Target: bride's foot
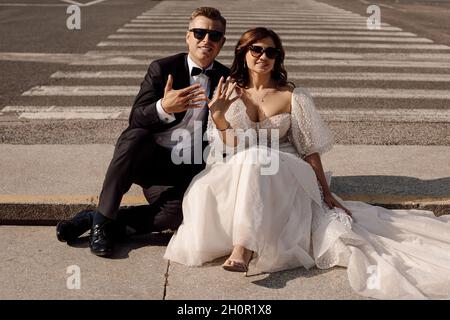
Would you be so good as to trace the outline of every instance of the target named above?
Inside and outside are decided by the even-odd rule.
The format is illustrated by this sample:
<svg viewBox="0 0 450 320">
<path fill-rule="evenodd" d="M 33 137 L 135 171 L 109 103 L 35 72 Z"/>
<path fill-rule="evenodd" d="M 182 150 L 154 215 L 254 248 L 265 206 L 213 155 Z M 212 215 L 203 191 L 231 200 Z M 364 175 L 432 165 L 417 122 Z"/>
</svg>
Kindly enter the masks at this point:
<svg viewBox="0 0 450 320">
<path fill-rule="evenodd" d="M 248 266 L 253 256 L 253 251 L 250 250 L 238 245 L 234 247 L 233 251 L 228 259 L 227 259 L 222 266 L 225 270 L 229 271 L 238 272 L 248 272 Z"/>
</svg>

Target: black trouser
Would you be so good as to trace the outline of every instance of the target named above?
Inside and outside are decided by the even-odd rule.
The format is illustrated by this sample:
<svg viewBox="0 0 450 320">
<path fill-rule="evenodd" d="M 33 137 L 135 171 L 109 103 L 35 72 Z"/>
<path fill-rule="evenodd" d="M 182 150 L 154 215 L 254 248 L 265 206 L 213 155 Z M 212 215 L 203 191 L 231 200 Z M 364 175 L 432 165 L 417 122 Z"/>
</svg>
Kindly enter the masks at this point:
<svg viewBox="0 0 450 320">
<path fill-rule="evenodd" d="M 123 196 L 130 188 L 133 183 L 137 184 L 145 188 L 155 185 L 166 186 L 174 186 L 164 192 L 163 201 L 177 200 L 182 200 L 183 195 L 193 177 L 202 170 L 204 169 L 204 164 L 183 164 L 177 165 L 172 162 L 171 157 L 171 151 L 156 144 L 151 133 L 145 129 L 128 129 L 122 133 L 117 142 L 112 159 L 107 171 L 100 196 L 98 210 L 102 214 L 111 219 L 116 219 L 118 214 L 120 204 Z M 141 211 L 145 211 L 145 207 L 139 207 Z M 181 201 L 180 202 L 180 215 L 181 213 Z M 152 212 L 156 214 L 159 212 Z"/>
</svg>

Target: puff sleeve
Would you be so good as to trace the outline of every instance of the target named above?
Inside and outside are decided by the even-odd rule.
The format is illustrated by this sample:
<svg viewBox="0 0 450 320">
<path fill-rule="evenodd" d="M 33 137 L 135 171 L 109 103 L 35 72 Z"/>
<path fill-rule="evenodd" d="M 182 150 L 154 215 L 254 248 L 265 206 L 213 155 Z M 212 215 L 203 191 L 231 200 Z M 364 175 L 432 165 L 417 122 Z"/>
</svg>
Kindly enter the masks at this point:
<svg viewBox="0 0 450 320">
<path fill-rule="evenodd" d="M 334 136 L 321 118 L 320 115 L 316 109 L 311 94 L 305 88 L 295 88 L 293 92 L 291 111 L 291 127 L 288 134 L 289 139 L 294 146 L 301 157 L 303 158 L 316 152 L 320 154 L 324 153 L 330 150 L 334 143 Z"/>
</svg>

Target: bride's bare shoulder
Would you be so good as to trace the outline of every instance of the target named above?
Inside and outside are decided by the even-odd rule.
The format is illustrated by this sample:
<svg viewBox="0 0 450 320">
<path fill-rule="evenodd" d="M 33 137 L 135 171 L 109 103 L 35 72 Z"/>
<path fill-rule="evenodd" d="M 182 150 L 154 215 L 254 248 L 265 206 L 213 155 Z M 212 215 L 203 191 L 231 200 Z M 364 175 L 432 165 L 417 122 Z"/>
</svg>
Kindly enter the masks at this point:
<svg viewBox="0 0 450 320">
<path fill-rule="evenodd" d="M 293 85 L 288 84 L 283 86 L 282 86 L 278 88 L 278 91 L 282 92 L 280 93 L 285 93 L 285 94 L 289 93 L 293 93 L 293 92 L 295 88 Z"/>
</svg>

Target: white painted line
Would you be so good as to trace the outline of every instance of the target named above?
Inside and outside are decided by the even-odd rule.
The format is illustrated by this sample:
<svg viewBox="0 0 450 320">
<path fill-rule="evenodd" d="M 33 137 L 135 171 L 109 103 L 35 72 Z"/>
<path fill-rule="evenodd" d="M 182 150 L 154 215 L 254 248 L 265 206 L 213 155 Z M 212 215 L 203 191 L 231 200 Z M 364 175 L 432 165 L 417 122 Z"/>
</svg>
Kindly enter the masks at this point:
<svg viewBox="0 0 450 320">
<path fill-rule="evenodd" d="M 59 0 L 70 4 L 74 4 L 81 7 L 85 7 L 89 6 L 106 1 L 108 0 L 96 0 L 86 3 L 80 3 L 76 1 L 72 0 Z"/>
<path fill-rule="evenodd" d="M 303 60 L 289 59 L 289 58 L 285 60 L 285 67 L 306 66 L 329 66 L 352 67 L 374 67 L 395 68 L 399 67 L 410 68 L 426 68 L 445 69 L 450 68 L 450 62 L 434 61 L 418 61 L 386 60 L 373 61 L 369 60 Z M 119 59 L 117 58 L 109 59 L 101 58 L 103 59 L 82 60 L 71 63 L 71 65 L 139 65 L 148 66 L 151 61 L 158 58 L 158 56 L 155 56 L 148 59 L 136 59 L 128 58 Z M 229 66 L 233 63 L 231 59 L 223 59 L 219 57 L 219 61 L 223 64 Z"/>
<path fill-rule="evenodd" d="M 440 109 L 403 109 L 399 108 L 393 109 L 371 109 L 353 108 L 349 109 L 331 108 L 317 110 L 325 121 L 366 121 L 370 118 L 370 121 L 395 122 L 450 122 L 450 110 Z M 110 107 L 94 106 L 76 107 L 48 106 L 8 106 L 3 108 L 2 112 L 14 112 L 19 113 L 19 119 L 90 119 L 95 120 L 118 119 L 128 119 L 131 107 Z"/>
<path fill-rule="evenodd" d="M 403 60 L 394 60 L 395 58 L 390 55 L 391 59 L 383 59 L 382 56 L 377 58 L 368 56 L 365 60 L 353 59 L 342 57 L 342 59 L 338 56 L 333 57 L 329 55 L 317 56 L 324 59 L 312 59 L 314 55 L 308 56 L 304 56 L 298 56 L 294 58 L 288 56 L 285 61 L 285 65 L 288 67 L 303 66 L 330 66 L 353 67 L 372 67 L 395 68 L 401 67 L 408 68 L 419 68 L 450 69 L 450 61 L 434 60 L 435 61 L 414 60 L 410 60 L 406 57 L 403 57 Z M 106 58 L 102 56 L 92 56 L 94 59 L 85 59 L 73 62 L 72 65 L 148 65 L 152 61 L 162 56 L 153 55 L 147 59 L 121 58 L 117 57 L 113 58 Z M 232 59 L 225 59 L 224 56 L 219 56 L 219 61 L 226 65 L 231 65 Z M 108 77 L 105 75 L 100 75 L 99 73 L 98 77 Z M 232 57 L 229 51 L 227 57 Z"/>
<path fill-rule="evenodd" d="M 233 24 L 253 22 L 257 22 L 262 24 L 274 22 L 281 23 L 294 24 L 298 22 L 319 22 L 317 21 L 326 22 L 365 22 L 368 20 L 361 17 L 344 17 L 340 18 L 332 17 L 301 17 L 297 18 L 281 17 L 275 18 L 277 17 L 258 18 L 250 17 L 244 17 L 240 18 L 227 18 L 227 24 Z M 131 20 L 131 22 L 148 22 L 155 23 L 163 25 L 166 23 L 180 23 L 185 24 L 189 21 L 187 19 L 161 18 L 136 17 L 136 18 Z"/>
<path fill-rule="evenodd" d="M 314 97 L 333 98 L 373 98 L 396 99 L 437 99 L 450 100 L 450 90 L 432 90 L 410 89 L 391 89 L 369 88 L 342 88 L 320 87 L 308 88 L 308 89 Z"/>
<path fill-rule="evenodd" d="M 65 111 L 84 113 L 98 113 L 102 112 L 111 113 L 124 112 L 129 111 L 130 107 L 128 106 L 56 106 L 6 106 L 0 111 L 5 112 L 29 113 L 46 112 L 67 112 Z"/>
<path fill-rule="evenodd" d="M 139 65 L 148 66 L 152 60 L 148 59 L 143 60 L 141 59 L 137 59 L 126 57 L 114 57 L 114 56 L 106 58 L 103 55 L 98 57 L 92 57 L 89 59 L 84 59 L 75 61 L 69 64 L 72 65 L 121 65 L 125 66 L 134 65 Z M 175 52 L 171 52 L 170 54 L 175 54 Z"/>
<path fill-rule="evenodd" d="M 243 17 L 241 18 L 253 17 L 257 18 L 258 17 L 265 18 L 278 17 L 282 18 L 285 17 L 289 17 L 293 18 L 298 17 L 357 17 L 362 17 L 361 15 L 351 12 L 332 12 L 328 11 L 324 12 L 316 10 L 303 10 L 300 12 L 283 12 L 279 11 L 271 12 L 236 12 L 227 12 L 221 10 L 222 14 L 227 17 L 236 18 Z M 157 13 L 154 12 L 150 13 L 144 13 L 140 16 L 144 17 L 155 18 L 178 18 L 188 20 L 185 14 L 181 13 Z"/>
<path fill-rule="evenodd" d="M 51 75 L 51 78 L 68 79 L 140 79 L 144 78 L 146 72 L 144 71 L 92 71 L 94 72 L 88 71 L 82 71 L 78 72 L 57 72 Z"/>
<path fill-rule="evenodd" d="M 440 82 L 450 82 L 450 74 L 412 73 L 380 73 L 376 72 L 366 73 L 356 72 L 358 73 L 348 72 L 288 72 L 289 80 L 317 79 L 326 80 L 347 80 L 370 81 L 407 81 Z M 79 72 L 57 72 L 51 75 L 51 78 L 75 79 L 142 79 L 146 73 L 145 71 L 81 71 Z"/>
<path fill-rule="evenodd" d="M 368 37 L 360 36 L 320 36 L 301 35 L 297 36 L 283 36 L 283 45 L 289 45 L 292 41 L 297 40 L 313 40 L 336 41 L 348 40 L 353 41 L 366 41 L 389 42 L 399 42 L 428 43 L 432 43 L 433 41 L 429 39 L 424 38 L 408 37 L 382 37 L 372 36 Z M 144 35 L 120 34 L 118 35 L 112 35 L 108 36 L 108 39 L 150 39 L 156 41 L 163 39 L 163 36 Z M 183 40 L 185 37 L 184 33 L 179 35 L 167 36 L 166 35 L 165 39 L 175 40 L 173 39 Z M 240 37 L 231 36 L 227 36 L 227 40 L 238 40 Z"/>
<path fill-rule="evenodd" d="M 338 43 L 306 42 L 297 42 L 294 44 L 284 44 L 284 47 L 298 48 L 311 47 L 334 48 L 356 48 L 381 49 L 379 48 L 388 49 L 409 49 L 448 50 L 450 47 L 445 45 L 429 44 L 390 44 L 368 43 Z M 172 47 L 176 50 L 185 50 L 185 44 L 178 42 L 167 42 L 161 43 L 157 42 L 129 41 L 103 41 L 97 44 L 98 47 L 118 46 L 119 47 L 134 47 L 145 46 L 162 48 L 160 47 Z M 234 49 L 234 44 L 225 44 L 224 48 Z"/>
<path fill-rule="evenodd" d="M 307 66 L 323 66 L 346 67 L 369 67 L 392 68 L 419 68 L 417 69 L 425 68 L 442 69 L 446 69 L 450 68 L 450 63 L 439 62 L 415 61 L 388 61 L 380 60 L 382 61 L 358 60 L 293 60 L 285 60 L 285 66 L 289 68 L 290 67 Z M 224 59 L 220 62 L 226 65 L 232 65 L 232 60 Z"/>
<path fill-rule="evenodd" d="M 367 36 L 371 35 L 376 36 L 384 36 L 413 37 L 417 37 L 415 33 L 396 31 L 383 31 L 375 30 L 357 31 L 335 30 L 284 30 L 278 33 L 282 40 L 290 38 L 288 37 L 295 37 L 295 35 L 311 34 L 330 35 L 363 35 Z M 156 29 L 152 32 L 143 31 L 140 29 L 132 30 L 134 29 L 125 29 L 121 28 L 116 31 L 119 33 L 152 33 L 148 36 L 152 36 L 156 38 L 162 39 L 166 38 L 183 36 L 185 35 L 186 30 L 181 31 L 177 31 Z M 227 29 L 226 36 L 227 39 L 239 39 L 243 32 L 231 32 Z"/>
<path fill-rule="evenodd" d="M 357 30 L 366 31 L 368 30 L 366 25 L 362 26 L 340 26 L 318 25 L 303 25 L 299 28 L 290 27 L 288 26 L 278 27 L 275 31 L 280 34 L 285 33 L 296 33 L 300 30 L 314 29 L 318 30 L 322 29 L 341 30 Z M 154 27 L 144 26 L 122 28 L 118 30 L 127 30 L 127 32 L 186 32 L 187 27 L 170 27 L 169 31 L 165 25 L 164 28 L 159 25 L 155 25 Z M 396 27 L 384 27 L 379 30 L 373 30 L 374 33 L 381 31 L 404 31 L 400 28 Z M 244 27 L 232 27 L 227 26 L 227 32 L 234 32 L 242 34 Z"/>
<path fill-rule="evenodd" d="M 346 88 L 314 87 L 309 89 L 313 96 L 317 97 L 348 98 L 375 98 L 398 99 L 437 99 L 450 100 L 450 90 L 431 90 L 409 89 L 391 89 L 369 88 Z M 24 96 L 135 96 L 139 90 L 139 86 L 37 86 L 21 94 Z"/>
<path fill-rule="evenodd" d="M 356 22 L 335 22 L 329 23 L 318 21 L 316 22 L 298 22 L 292 23 L 286 22 L 270 23 L 266 23 L 265 27 L 276 30 L 281 29 L 292 28 L 296 26 L 300 27 L 305 26 L 325 26 L 333 30 L 335 26 L 348 27 L 353 27 L 358 26 L 367 30 L 367 26 L 366 21 Z M 170 22 L 165 24 L 149 22 L 147 23 L 141 22 L 139 23 L 127 23 L 123 25 L 126 27 L 147 27 L 156 26 L 161 27 L 161 26 L 169 28 L 176 27 L 184 27 L 187 29 L 188 24 L 184 23 L 174 23 Z M 247 28 L 257 27 L 261 24 L 249 22 L 231 23 L 227 24 L 227 28 L 232 27 L 239 28 L 244 31 Z M 386 27 L 391 26 L 381 22 L 381 28 Z"/>
<path fill-rule="evenodd" d="M 40 7 L 67 7 L 67 5 L 65 4 L 45 4 L 27 3 L 0 3 L 0 7 L 6 7 L 10 6 L 15 7 L 33 7 L 31 6 Z"/>
<path fill-rule="evenodd" d="M 68 106 L 64 107 L 60 106 L 7 106 L 2 109 L 2 112 L 14 112 L 19 114 L 19 119 L 37 119 L 41 120 L 46 119 L 92 119 L 96 120 L 111 119 L 126 119 L 129 117 L 130 107 L 120 106 L 111 107 L 97 106 Z"/>
<path fill-rule="evenodd" d="M 426 68 L 445 69 L 450 68 L 450 62 L 446 62 L 438 61 L 434 62 L 430 61 L 422 61 L 382 60 L 377 61 L 365 60 L 292 60 L 288 61 L 284 64 L 291 66 L 332 66 L 355 67 L 389 67 L 393 68 L 397 67 L 414 68 Z"/>
<path fill-rule="evenodd" d="M 345 13 L 320 13 L 316 12 L 308 13 L 304 12 L 279 14 L 281 13 L 274 11 L 273 14 L 267 14 L 263 13 L 259 14 L 254 14 L 256 13 L 242 11 L 240 14 L 226 14 L 227 21 L 235 19 L 248 19 L 249 17 L 256 20 L 263 19 L 290 19 L 313 18 L 363 18 L 361 15 L 353 13 L 349 14 Z M 189 21 L 188 17 L 184 14 L 177 14 L 173 15 L 169 14 L 165 15 L 166 14 L 141 14 L 135 18 L 152 19 L 166 19 L 174 20 Z"/>
<path fill-rule="evenodd" d="M 141 79 L 145 76 L 146 72 L 144 71 L 98 71 L 90 72 L 92 71 L 69 72 L 63 72 L 59 71 L 51 75 L 51 78 L 72 79 L 74 78 L 79 79 L 137 79 Z"/>
<path fill-rule="evenodd" d="M 368 73 L 338 72 L 333 73 L 331 72 L 289 72 L 288 76 L 290 80 L 303 79 L 311 79 L 334 80 L 347 80 L 370 81 L 412 81 L 435 82 L 450 82 L 450 74 L 410 73 L 380 73 L 374 72 Z"/>
<path fill-rule="evenodd" d="M 139 90 L 139 86 L 38 86 L 30 89 L 22 94 L 24 96 L 135 96 Z"/>
<path fill-rule="evenodd" d="M 372 53 L 336 52 L 312 51 L 301 51 L 297 52 L 286 52 L 286 58 L 291 59 L 319 59 L 345 59 L 390 60 L 407 60 L 444 61 L 450 61 L 450 54 L 440 53 Z M 101 57 L 116 56 L 120 57 L 135 56 L 143 56 L 152 59 L 167 56 L 173 54 L 173 50 L 154 50 L 150 51 L 146 50 L 135 50 L 131 51 L 119 50 L 95 50 L 87 52 L 85 56 Z M 219 60 L 222 58 L 234 58 L 234 52 L 230 50 L 222 50 L 219 55 Z"/>
<path fill-rule="evenodd" d="M 366 121 L 389 122 L 420 122 L 418 123 L 427 122 L 443 122 L 447 123 L 450 122 L 450 110 L 438 109 L 399 109 L 401 108 L 393 109 L 355 109 L 320 109 L 319 112 L 322 117 L 325 121 L 335 121 L 339 122 L 352 121 Z"/>
<path fill-rule="evenodd" d="M 385 7 L 391 9 L 397 9 L 393 7 L 385 4 L 377 3 L 378 7 L 379 6 Z M 373 3 L 368 2 L 364 0 L 360 0 L 361 3 L 368 5 L 368 6 L 372 4 Z"/>
<path fill-rule="evenodd" d="M 72 112 L 66 111 L 68 112 L 48 112 L 26 113 L 27 112 L 19 114 L 19 119 L 47 120 L 71 120 L 75 119 L 94 120 L 120 119 L 121 118 L 126 120 L 127 116 L 123 116 L 120 112 L 116 113 L 100 112 L 92 112 L 86 113 Z"/>
</svg>

